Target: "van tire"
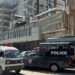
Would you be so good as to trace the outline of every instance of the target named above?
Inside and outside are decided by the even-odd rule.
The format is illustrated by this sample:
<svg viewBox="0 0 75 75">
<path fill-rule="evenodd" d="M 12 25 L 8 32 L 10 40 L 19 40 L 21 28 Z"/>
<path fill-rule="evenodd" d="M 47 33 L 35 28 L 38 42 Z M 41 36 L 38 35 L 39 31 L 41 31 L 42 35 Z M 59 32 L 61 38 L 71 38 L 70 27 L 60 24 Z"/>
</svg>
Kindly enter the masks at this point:
<svg viewBox="0 0 75 75">
<path fill-rule="evenodd" d="M 2 75 L 3 71 L 1 66 L 0 69 L 0 75 Z"/>
<path fill-rule="evenodd" d="M 59 71 L 59 68 L 57 64 L 51 64 L 49 68 L 52 72 L 56 72 Z"/>
<path fill-rule="evenodd" d="M 17 69 L 15 70 L 16 74 L 19 74 L 21 70 L 19 69 Z"/>
</svg>

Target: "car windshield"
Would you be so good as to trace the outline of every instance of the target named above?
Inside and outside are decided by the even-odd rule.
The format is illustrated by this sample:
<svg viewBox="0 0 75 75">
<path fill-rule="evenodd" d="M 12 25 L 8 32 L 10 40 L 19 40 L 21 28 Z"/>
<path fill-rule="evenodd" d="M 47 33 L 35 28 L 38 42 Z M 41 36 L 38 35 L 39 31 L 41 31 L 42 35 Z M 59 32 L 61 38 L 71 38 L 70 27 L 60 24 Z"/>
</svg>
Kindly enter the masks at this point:
<svg viewBox="0 0 75 75">
<path fill-rule="evenodd" d="M 20 55 L 24 56 L 26 52 L 24 51 L 20 53 L 22 54 Z"/>
<path fill-rule="evenodd" d="M 28 55 L 28 56 L 32 56 L 39 55 L 39 50 L 32 50 Z"/>
<path fill-rule="evenodd" d="M 21 56 L 23 56 L 23 57 L 28 55 L 28 54 L 32 52 L 30 51 L 23 51 L 22 53 L 21 51 Z"/>
<path fill-rule="evenodd" d="M 21 57 L 20 52 L 17 50 L 6 50 L 5 53 L 5 57 L 8 58 L 17 58 Z"/>
</svg>

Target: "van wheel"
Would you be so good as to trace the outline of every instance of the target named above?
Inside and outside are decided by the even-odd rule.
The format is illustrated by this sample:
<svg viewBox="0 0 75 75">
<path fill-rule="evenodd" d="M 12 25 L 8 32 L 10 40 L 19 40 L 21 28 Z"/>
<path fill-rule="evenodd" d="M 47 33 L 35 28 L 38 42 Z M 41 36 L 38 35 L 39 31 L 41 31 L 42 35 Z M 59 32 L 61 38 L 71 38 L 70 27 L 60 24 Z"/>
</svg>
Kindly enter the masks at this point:
<svg viewBox="0 0 75 75">
<path fill-rule="evenodd" d="M 0 75 L 2 75 L 3 71 L 1 67 L 0 68 Z"/>
<path fill-rule="evenodd" d="M 19 74 L 21 70 L 20 69 L 16 69 L 15 71 L 18 75 Z"/>
<path fill-rule="evenodd" d="M 56 64 L 51 64 L 50 69 L 52 72 L 57 72 L 59 69 L 58 65 Z"/>
</svg>

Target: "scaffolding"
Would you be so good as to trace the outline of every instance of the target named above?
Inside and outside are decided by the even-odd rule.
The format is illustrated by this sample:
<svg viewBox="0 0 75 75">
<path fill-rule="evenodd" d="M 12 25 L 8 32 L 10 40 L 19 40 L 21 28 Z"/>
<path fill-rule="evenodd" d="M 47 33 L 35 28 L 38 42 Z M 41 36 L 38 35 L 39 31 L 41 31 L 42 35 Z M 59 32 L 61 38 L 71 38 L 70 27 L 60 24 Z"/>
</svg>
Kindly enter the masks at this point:
<svg viewBox="0 0 75 75">
<path fill-rule="evenodd" d="M 12 14 L 14 14 L 16 10 L 15 7 L 18 5 L 16 4 L 12 4 L 7 1 L 8 2 L 3 1 L 5 2 L 0 3 L 0 31 L 1 33 L 8 30 L 9 28 L 9 24 L 13 17 Z"/>
</svg>

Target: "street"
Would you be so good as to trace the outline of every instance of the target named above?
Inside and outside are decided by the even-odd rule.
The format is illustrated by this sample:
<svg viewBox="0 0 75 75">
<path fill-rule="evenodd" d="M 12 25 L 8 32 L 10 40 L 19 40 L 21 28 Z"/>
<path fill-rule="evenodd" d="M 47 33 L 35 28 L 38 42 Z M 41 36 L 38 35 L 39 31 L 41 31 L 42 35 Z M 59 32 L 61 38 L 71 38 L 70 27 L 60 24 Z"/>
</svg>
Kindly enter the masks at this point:
<svg viewBox="0 0 75 75">
<path fill-rule="evenodd" d="M 20 74 L 17 75 L 75 75 L 75 69 L 68 69 L 64 71 L 60 72 L 53 73 L 47 70 L 37 69 L 24 69 L 26 70 L 22 70 L 20 73 Z M 3 75 L 16 75 L 15 72 L 4 72 Z"/>
</svg>

